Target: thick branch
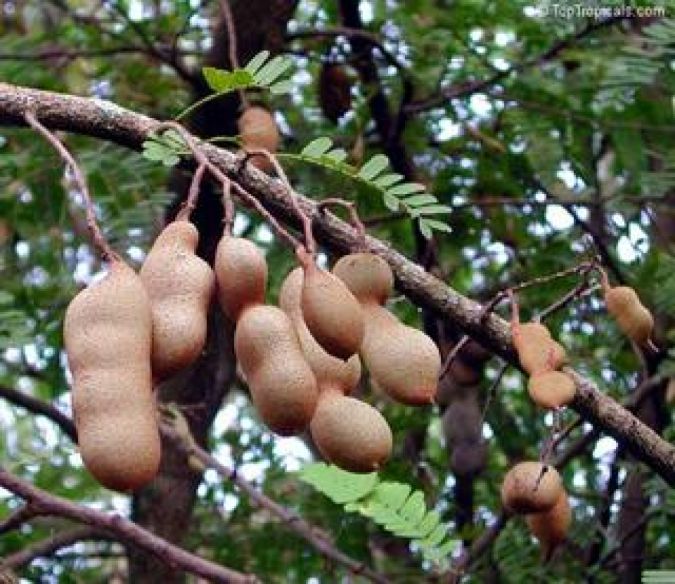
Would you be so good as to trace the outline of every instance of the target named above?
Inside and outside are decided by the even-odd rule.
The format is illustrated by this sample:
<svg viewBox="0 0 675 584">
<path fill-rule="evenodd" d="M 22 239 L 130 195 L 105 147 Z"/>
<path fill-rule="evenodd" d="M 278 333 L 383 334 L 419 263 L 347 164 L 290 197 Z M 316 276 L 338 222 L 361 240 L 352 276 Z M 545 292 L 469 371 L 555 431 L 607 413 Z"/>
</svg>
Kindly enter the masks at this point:
<svg viewBox="0 0 675 584">
<path fill-rule="evenodd" d="M 259 580 L 254 576 L 238 572 L 203 559 L 165 541 L 128 520 L 118 515 L 111 515 L 91 508 L 78 505 L 66 499 L 52 495 L 7 472 L 4 468 L 0 467 L 0 485 L 25 500 L 28 505 L 39 510 L 40 514 L 61 516 L 110 533 L 117 539 L 129 545 L 138 547 L 179 569 L 201 576 L 212 582 L 227 583 L 255 583 Z"/>
<path fill-rule="evenodd" d="M 24 126 L 23 113 L 30 107 L 49 128 L 67 130 L 119 143 L 138 150 L 148 134 L 159 125 L 158 121 L 132 112 L 108 102 L 28 89 L 0 83 L 0 124 Z M 511 339 L 509 324 L 501 318 L 492 314 L 483 319 L 481 305 L 463 296 L 379 240 L 368 236 L 366 244 L 368 250 L 380 256 L 390 264 L 396 276 L 398 288 L 417 304 L 433 311 L 514 365 L 518 365 Z M 598 389 L 593 382 L 567 368 L 577 384 L 577 394 L 572 406 L 582 417 L 619 441 L 672 485 L 675 484 L 675 447 L 667 442 L 628 411 Z M 240 183 L 281 220 L 297 225 L 297 220 L 287 191 L 280 182 L 252 168 L 242 166 L 240 160 L 234 154 L 206 144 L 204 150 L 211 161 L 232 179 Z M 315 203 L 299 195 L 298 203 L 314 220 L 318 241 L 341 253 L 359 249 L 362 241 L 352 227 L 328 212 L 317 213 Z"/>
</svg>

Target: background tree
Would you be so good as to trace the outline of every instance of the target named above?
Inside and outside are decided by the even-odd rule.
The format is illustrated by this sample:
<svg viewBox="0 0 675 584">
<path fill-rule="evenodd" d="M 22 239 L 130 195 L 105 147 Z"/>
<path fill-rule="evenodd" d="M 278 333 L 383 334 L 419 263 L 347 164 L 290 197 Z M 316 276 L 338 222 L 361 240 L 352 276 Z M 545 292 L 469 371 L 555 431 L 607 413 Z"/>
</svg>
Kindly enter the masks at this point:
<svg viewBox="0 0 675 584">
<path fill-rule="evenodd" d="M 241 64 L 263 49 L 289 55 L 295 64 L 291 95 L 249 94 L 274 109 L 287 152 L 297 152 L 318 136 L 330 136 L 358 164 L 380 152 L 388 156 L 393 170 L 428 187 L 452 212 L 445 218 L 453 231 L 427 238 L 406 212 L 388 210 L 380 196 L 334 173 L 282 158 L 298 190 L 316 200 L 333 195 L 355 201 L 371 235 L 386 242 L 461 293 L 487 304 L 501 290 L 535 280 L 518 294 L 525 319 L 554 307 L 547 321 L 573 357 L 573 367 L 671 442 L 672 342 L 675 295 L 673 244 L 675 206 L 672 45 L 675 23 L 665 10 L 628 18 L 624 13 L 556 18 L 521 2 L 248 2 L 230 3 Z M 100 488 L 83 469 L 75 446 L 61 334 L 64 309 L 76 291 L 104 268 L 91 249 L 76 188 L 47 144 L 27 129 L 3 129 L 0 149 L 2 277 L 0 300 L 2 467 L 46 491 L 91 508 L 118 512 L 154 534 L 218 564 L 271 581 L 333 581 L 351 572 L 376 580 L 408 582 L 439 578 L 406 544 L 302 485 L 291 472 L 316 454 L 310 439 L 275 438 L 259 423 L 232 357 L 232 327 L 213 310 L 208 347 L 200 362 L 159 388 L 160 399 L 183 412 L 196 442 L 238 473 L 227 480 L 199 465 L 169 435 L 159 477 L 130 500 Z M 544 566 L 522 522 L 500 512 L 498 485 L 507 468 L 519 459 L 536 457 L 548 444 L 554 419 L 536 413 L 499 326 L 431 294 L 432 282 L 390 257 L 401 289 L 418 305 L 396 298 L 393 307 L 403 320 L 428 331 L 447 356 L 467 331 L 479 342 L 460 348 L 440 386 L 437 408 L 412 409 L 390 403 L 364 385 L 362 397 L 380 408 L 395 432 L 395 455 L 382 475 L 420 487 L 467 547 L 452 565 L 476 581 L 522 582 L 527 578 L 637 582 L 643 568 L 672 568 L 674 500 L 663 478 L 675 474 L 672 452 L 658 475 L 647 454 L 606 436 L 606 421 L 583 395 L 563 417 L 564 431 L 557 436 L 555 458 L 570 493 L 575 518 L 568 544 Z M 74 2 L 25 0 L 0 4 L 0 79 L 13 84 L 99 98 L 165 120 L 210 93 L 200 67 L 232 68 L 225 2 Z M 94 527 L 74 527 L 67 513 L 39 513 L 7 494 L 1 498 L 0 549 L 8 566 L 32 581 L 107 581 L 118 578 L 141 582 L 182 582 L 185 572 L 153 554 L 151 544 L 93 516 Z M 188 165 L 172 172 L 113 142 L 140 149 L 139 128 L 105 129 L 82 114 L 79 122 L 53 122 L 50 127 L 76 130 L 65 139 L 85 172 L 106 236 L 137 267 L 164 221 L 174 215 L 191 179 Z M 599 255 L 613 282 L 632 284 L 656 314 L 658 353 L 637 351 L 616 331 L 581 264 Z M 272 300 L 294 260 L 257 214 L 238 206 L 236 230 L 265 248 L 270 267 Z M 185 123 L 202 138 L 235 135 L 240 98 L 234 93 L 195 109 Z M 221 203 L 206 189 L 193 216 L 201 235 L 200 254 L 210 262 L 221 230 Z M 352 243 L 338 222 L 318 218 L 316 230 L 330 260 Z M 274 214 L 289 224 L 288 208 L 262 183 L 243 177 Z M 21 95 L 1 92 L 0 122 L 15 124 Z M 651 436 L 630 428 L 625 432 L 639 442 Z"/>
</svg>

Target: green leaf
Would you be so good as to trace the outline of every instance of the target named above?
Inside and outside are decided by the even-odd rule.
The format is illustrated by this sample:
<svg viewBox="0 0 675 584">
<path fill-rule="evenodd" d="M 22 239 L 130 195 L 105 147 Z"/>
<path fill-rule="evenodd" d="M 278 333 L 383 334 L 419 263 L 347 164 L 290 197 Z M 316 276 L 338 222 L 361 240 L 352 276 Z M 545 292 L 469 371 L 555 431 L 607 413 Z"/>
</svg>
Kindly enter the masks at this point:
<svg viewBox="0 0 675 584">
<path fill-rule="evenodd" d="M 344 161 L 347 157 L 347 153 L 343 148 L 338 148 L 332 150 L 325 155 L 330 158 L 339 162 Z"/>
<path fill-rule="evenodd" d="M 386 207 L 390 210 L 394 212 L 398 211 L 399 205 L 399 200 L 394 196 L 385 193 L 383 197 L 383 201 Z"/>
<path fill-rule="evenodd" d="M 431 533 L 430 535 L 423 539 L 418 542 L 421 548 L 426 549 L 438 546 L 444 538 L 447 532 L 447 526 L 444 524 L 439 524 Z"/>
<path fill-rule="evenodd" d="M 360 170 L 357 176 L 365 180 L 370 180 L 382 172 L 389 164 L 388 158 L 382 154 L 377 154 L 370 159 Z"/>
<path fill-rule="evenodd" d="M 265 86 L 270 84 L 273 82 L 285 72 L 289 69 L 292 63 L 289 59 L 282 55 L 277 55 L 267 63 L 259 70 L 255 73 L 254 78 L 255 83 Z"/>
<path fill-rule="evenodd" d="M 394 173 L 390 173 L 382 176 L 376 179 L 373 183 L 376 187 L 381 188 L 386 188 L 404 179 L 403 175 Z"/>
<path fill-rule="evenodd" d="M 315 463 L 304 466 L 299 472 L 299 477 L 302 481 L 312 485 L 336 503 L 341 504 L 356 501 L 364 497 L 373 490 L 379 481 L 377 473 L 364 474 L 347 472 L 334 466 L 323 463 Z"/>
<path fill-rule="evenodd" d="M 452 212 L 452 208 L 448 206 L 444 205 L 430 205 L 425 207 L 421 207 L 415 210 L 420 214 L 424 215 L 431 214 L 441 214 L 448 213 Z"/>
<path fill-rule="evenodd" d="M 378 485 L 369 497 L 367 501 L 388 507 L 397 511 L 404 505 L 409 496 L 411 489 L 409 485 L 397 482 L 383 482 Z"/>
<path fill-rule="evenodd" d="M 401 185 L 395 186 L 388 190 L 387 192 L 393 195 L 400 196 L 411 194 L 417 192 L 421 192 L 425 191 L 426 187 L 419 183 L 406 183 Z"/>
<path fill-rule="evenodd" d="M 425 205 L 431 203 L 436 203 L 437 199 L 435 196 L 427 194 L 423 194 L 421 195 L 417 195 L 402 199 L 402 203 L 410 206 L 414 206 Z"/>
<path fill-rule="evenodd" d="M 433 530 L 437 527 L 440 522 L 440 515 L 437 511 L 433 510 L 428 512 L 421 522 L 419 523 L 418 528 L 420 533 L 419 538 L 424 538 L 428 537 Z"/>
<path fill-rule="evenodd" d="M 440 231 L 448 233 L 452 233 L 452 229 L 450 226 L 443 222 L 428 218 L 424 218 L 423 220 L 425 224 L 426 224 L 432 229 L 436 231 Z"/>
<path fill-rule="evenodd" d="M 285 81 L 280 81 L 273 84 L 269 88 L 271 93 L 277 95 L 289 93 L 293 90 L 293 84 L 291 80 L 283 80 Z"/>
<path fill-rule="evenodd" d="M 255 75 L 256 73 L 268 58 L 271 53 L 267 50 L 263 50 L 256 55 L 246 64 L 245 69 L 247 71 L 252 75 Z"/>
<path fill-rule="evenodd" d="M 426 506 L 423 492 L 417 489 L 410 497 L 400 511 L 400 514 L 409 521 L 415 524 L 419 523 L 423 519 L 426 510 Z"/>
<path fill-rule="evenodd" d="M 420 220 L 419 225 L 420 231 L 423 236 L 427 239 L 431 239 L 432 235 L 432 230 L 428 223 L 424 220 Z"/>
<path fill-rule="evenodd" d="M 254 83 L 254 78 L 248 71 L 240 69 L 231 72 L 211 67 L 205 67 L 201 70 L 207 83 L 212 90 L 217 93 L 224 93 L 238 89 L 248 87 Z"/>
<path fill-rule="evenodd" d="M 333 143 L 331 139 L 326 137 L 321 137 L 314 140 L 304 147 L 300 154 L 308 157 L 319 157 L 326 153 L 331 147 Z"/>
</svg>

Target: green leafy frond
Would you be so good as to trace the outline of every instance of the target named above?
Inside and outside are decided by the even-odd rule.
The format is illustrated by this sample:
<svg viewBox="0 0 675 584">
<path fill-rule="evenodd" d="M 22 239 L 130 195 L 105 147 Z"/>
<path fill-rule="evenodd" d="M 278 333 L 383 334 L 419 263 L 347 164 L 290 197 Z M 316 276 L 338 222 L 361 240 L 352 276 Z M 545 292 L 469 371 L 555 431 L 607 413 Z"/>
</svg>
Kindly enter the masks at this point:
<svg viewBox="0 0 675 584">
<path fill-rule="evenodd" d="M 190 152 L 179 133 L 174 130 L 170 129 L 160 134 L 152 133 L 142 144 L 143 151 L 142 154 L 147 160 L 159 162 L 168 167 L 174 166 L 179 162 L 180 156 Z"/>
<path fill-rule="evenodd" d="M 279 55 L 269 59 L 270 51 L 262 51 L 253 57 L 244 68 L 239 68 L 231 71 L 210 67 L 203 67 L 202 72 L 209 87 L 218 94 L 253 88 L 269 89 L 272 94 L 281 94 L 289 92 L 292 87 L 290 80 L 280 80 L 281 76 L 288 71 L 292 63 L 287 57 Z"/>
<path fill-rule="evenodd" d="M 334 466 L 319 462 L 306 465 L 299 472 L 299 479 L 309 484 L 334 502 L 343 506 L 345 511 L 358 513 L 370 519 L 388 531 L 399 537 L 410 539 L 415 548 L 419 549 L 424 559 L 442 567 L 447 566 L 447 558 L 457 547 L 458 541 L 448 537 L 448 526 L 442 523 L 438 511 L 427 509 L 423 492 L 419 490 L 413 491 L 409 485 L 399 482 L 381 481 L 376 473 L 364 474 L 351 473 Z"/>
<path fill-rule="evenodd" d="M 448 214 L 452 209 L 448 206 L 440 204 L 435 196 L 426 192 L 425 186 L 419 183 L 405 182 L 402 175 L 385 171 L 389 165 L 389 159 L 383 154 L 374 155 L 360 169 L 345 162 L 346 152 L 340 148 L 333 148 L 333 140 L 324 136 L 311 141 L 299 154 L 279 153 L 278 157 L 292 159 L 316 165 L 333 172 L 337 172 L 352 180 L 357 181 L 380 194 L 386 207 L 393 212 L 403 210 L 413 219 L 418 219 L 420 229 L 425 237 L 431 238 L 433 231 L 450 232 L 450 227 L 444 222 L 429 216 Z"/>
</svg>

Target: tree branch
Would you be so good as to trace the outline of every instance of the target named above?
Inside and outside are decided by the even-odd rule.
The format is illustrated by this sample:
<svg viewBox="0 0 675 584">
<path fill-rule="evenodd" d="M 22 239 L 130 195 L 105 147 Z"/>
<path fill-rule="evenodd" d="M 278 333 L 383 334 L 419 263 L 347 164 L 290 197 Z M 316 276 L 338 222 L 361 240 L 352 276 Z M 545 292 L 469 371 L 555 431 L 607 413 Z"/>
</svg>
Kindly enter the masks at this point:
<svg viewBox="0 0 675 584">
<path fill-rule="evenodd" d="M 27 546 L 19 551 L 4 558 L 0 559 L 0 575 L 2 570 L 16 570 L 28 565 L 34 560 L 41 557 L 48 557 L 64 547 L 68 547 L 80 541 L 93 539 L 100 540 L 111 539 L 111 536 L 100 530 L 89 526 L 74 528 L 60 532 L 52 536 L 39 541 L 32 545 Z"/>
<path fill-rule="evenodd" d="M 75 443 L 77 443 L 77 432 L 74 424 L 68 416 L 49 403 L 12 388 L 0 385 L 0 397 L 15 405 L 25 409 L 33 413 L 47 417 L 53 422 Z"/>
<path fill-rule="evenodd" d="M 53 129 L 67 130 L 115 142 L 137 150 L 150 132 L 157 128 L 160 122 L 122 108 L 106 101 L 65 95 L 18 87 L 0 82 L 0 125 L 24 125 L 23 115 L 27 109 L 32 109 L 43 123 Z M 519 366 L 512 342 L 509 324 L 497 315 L 491 314 L 483 318 L 481 305 L 460 294 L 379 240 L 368 236 L 365 248 L 387 260 L 396 275 L 397 287 L 415 303 L 432 311 L 514 365 Z M 610 397 L 601 392 L 593 382 L 567 367 L 565 371 L 571 375 L 578 389 L 572 406 L 582 417 L 622 443 L 636 456 L 658 473 L 671 485 L 675 485 L 675 448 Z M 204 145 L 203 150 L 213 164 L 259 199 L 268 210 L 287 223 L 297 226 L 297 218 L 288 192 L 280 182 L 253 168 L 243 167 L 236 155 L 211 145 Z M 329 212 L 318 213 L 315 202 L 299 195 L 297 202 L 306 213 L 314 219 L 315 233 L 319 241 L 338 252 L 360 249 L 362 241 L 352 227 Z"/>
<path fill-rule="evenodd" d="M 260 582 L 255 576 L 238 572 L 216 564 L 192 554 L 158 537 L 134 523 L 118 515 L 111 515 L 91 508 L 78 505 L 66 499 L 52 495 L 7 472 L 4 468 L 0 466 L 0 485 L 25 500 L 27 504 L 35 509 L 42 515 L 54 515 L 68 518 L 83 524 L 108 532 L 117 539 L 131 546 L 135 546 L 182 570 L 201 576 L 212 582 L 242 584 L 255 583 Z"/>
<path fill-rule="evenodd" d="M 470 95 L 488 88 L 516 73 L 532 67 L 535 67 L 552 60 L 565 50 L 569 48 L 579 41 L 598 30 L 612 25 L 625 19 L 627 17 L 614 17 L 591 23 L 572 36 L 559 40 L 539 55 L 533 58 L 514 65 L 483 80 L 478 80 L 454 84 L 442 90 L 438 95 L 406 105 L 406 113 L 411 114 L 422 112 L 441 105 L 449 100 Z"/>
<path fill-rule="evenodd" d="M 390 581 L 384 576 L 373 571 L 363 563 L 355 560 L 342 552 L 332 544 L 328 536 L 293 511 L 287 509 L 265 495 L 240 475 L 235 467 L 229 468 L 219 462 L 216 458 L 200 447 L 188 436 L 184 436 L 165 422 L 161 427 L 161 431 L 189 455 L 195 456 L 205 467 L 213 469 L 223 478 L 231 481 L 257 505 L 280 519 L 292 530 L 308 542 L 320 553 L 327 558 L 344 566 L 351 572 L 378 584 L 386 584 Z"/>
</svg>

